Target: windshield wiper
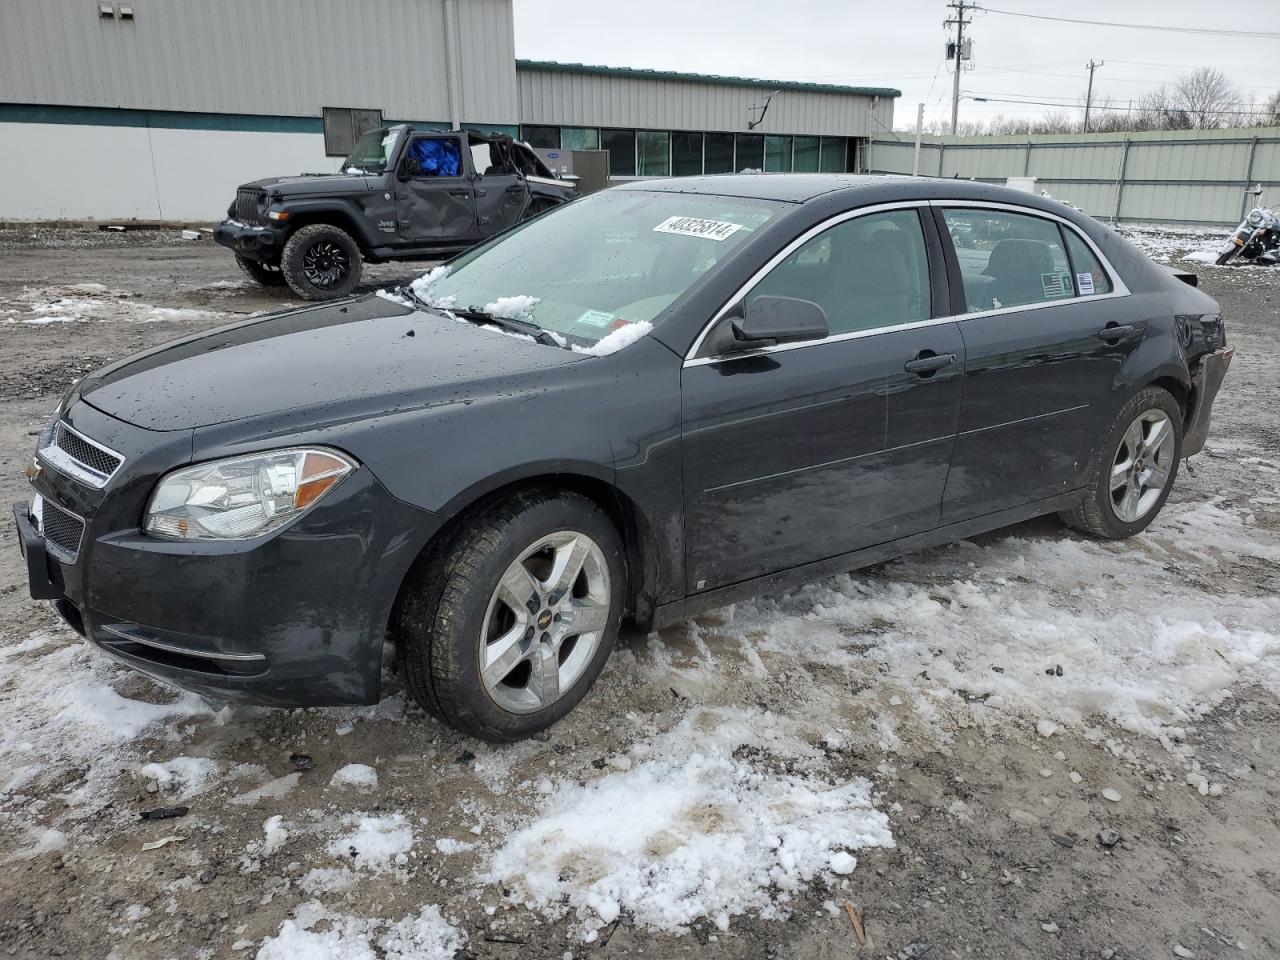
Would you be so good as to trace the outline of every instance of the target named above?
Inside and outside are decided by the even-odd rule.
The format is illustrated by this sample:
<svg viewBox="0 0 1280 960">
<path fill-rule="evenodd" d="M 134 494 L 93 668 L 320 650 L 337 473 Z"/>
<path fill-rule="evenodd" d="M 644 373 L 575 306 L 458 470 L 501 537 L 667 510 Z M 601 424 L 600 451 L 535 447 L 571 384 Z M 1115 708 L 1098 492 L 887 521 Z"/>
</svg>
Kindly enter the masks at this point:
<svg viewBox="0 0 1280 960">
<path fill-rule="evenodd" d="M 440 315 L 457 317 L 479 325 L 491 325 L 512 333 L 531 337 L 536 343 L 563 348 L 564 344 L 548 331 L 531 321 L 497 316 L 475 307 L 463 309 L 452 308 L 446 309 L 434 305 L 417 294 L 408 283 L 398 289 L 422 308 Z"/>
</svg>

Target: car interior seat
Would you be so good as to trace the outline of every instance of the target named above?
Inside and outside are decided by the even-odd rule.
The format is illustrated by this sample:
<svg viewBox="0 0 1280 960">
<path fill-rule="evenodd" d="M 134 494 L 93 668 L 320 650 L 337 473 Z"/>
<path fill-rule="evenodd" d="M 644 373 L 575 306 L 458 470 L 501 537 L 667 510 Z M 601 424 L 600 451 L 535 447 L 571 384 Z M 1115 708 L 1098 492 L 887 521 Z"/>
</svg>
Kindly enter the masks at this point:
<svg viewBox="0 0 1280 960">
<path fill-rule="evenodd" d="M 992 251 L 983 275 L 992 277 L 993 281 L 987 292 L 1001 307 L 1039 302 L 1046 298 L 1042 275 L 1055 273 L 1049 247 L 1044 241 L 1018 238 L 999 240 Z"/>
</svg>

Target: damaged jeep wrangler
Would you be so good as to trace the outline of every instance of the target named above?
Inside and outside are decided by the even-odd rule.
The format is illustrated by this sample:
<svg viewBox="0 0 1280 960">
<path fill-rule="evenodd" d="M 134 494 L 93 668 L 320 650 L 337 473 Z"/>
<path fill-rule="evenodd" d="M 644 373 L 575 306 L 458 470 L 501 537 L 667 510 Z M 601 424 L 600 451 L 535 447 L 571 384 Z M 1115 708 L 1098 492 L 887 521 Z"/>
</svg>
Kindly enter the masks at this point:
<svg viewBox="0 0 1280 960">
<path fill-rule="evenodd" d="M 227 218 L 214 229 L 215 240 L 233 250 L 242 269 L 266 287 L 287 284 L 297 296 L 314 301 L 337 299 L 351 294 L 359 282 L 363 260 L 375 263 L 399 260 L 439 259 L 462 251 L 518 223 L 578 196 L 575 184 L 555 177 L 528 145 L 503 135 L 487 136 L 471 131 L 417 131 L 405 124 L 370 131 L 361 136 L 337 173 L 264 179 L 240 186 Z"/>
</svg>

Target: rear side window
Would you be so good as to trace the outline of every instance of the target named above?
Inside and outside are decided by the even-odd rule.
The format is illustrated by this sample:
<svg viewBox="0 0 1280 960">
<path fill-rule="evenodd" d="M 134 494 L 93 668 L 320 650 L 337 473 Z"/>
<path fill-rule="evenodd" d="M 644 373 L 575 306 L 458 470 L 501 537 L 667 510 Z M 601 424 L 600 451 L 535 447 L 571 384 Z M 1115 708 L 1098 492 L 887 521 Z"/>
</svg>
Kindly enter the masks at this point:
<svg viewBox="0 0 1280 960">
<path fill-rule="evenodd" d="M 760 296 L 783 296 L 809 300 L 823 306 L 832 336 L 928 319 L 932 313 L 926 249 L 918 213 L 914 210 L 898 210 L 862 216 L 838 224 L 802 244 L 755 286 L 748 295 L 748 301 Z"/>
<path fill-rule="evenodd" d="M 958 259 L 963 281 L 967 313 L 1069 299 L 1076 295 L 1070 263 L 1056 222 L 1038 217 L 996 210 L 944 208 L 943 216 Z"/>
<path fill-rule="evenodd" d="M 1113 289 L 1111 279 L 1100 263 L 1097 257 L 1084 241 L 1069 228 L 1064 228 L 1062 232 L 1066 238 L 1067 250 L 1070 258 L 1078 295 L 1083 296 L 1110 293 Z"/>
</svg>

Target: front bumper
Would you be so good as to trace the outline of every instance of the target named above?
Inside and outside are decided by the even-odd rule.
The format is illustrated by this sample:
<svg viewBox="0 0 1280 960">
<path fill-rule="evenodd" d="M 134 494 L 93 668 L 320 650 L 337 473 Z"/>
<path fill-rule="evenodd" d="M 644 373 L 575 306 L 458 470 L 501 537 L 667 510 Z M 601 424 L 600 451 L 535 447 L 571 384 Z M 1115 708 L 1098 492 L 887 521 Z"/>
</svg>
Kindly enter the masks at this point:
<svg viewBox="0 0 1280 960">
<path fill-rule="evenodd" d="M 214 228 L 213 234 L 215 241 L 231 249 L 236 253 L 247 258 L 274 264 L 279 263 L 288 232 L 286 224 L 250 225 L 228 218 Z"/>
<path fill-rule="evenodd" d="M 1211 421 L 1212 405 L 1224 379 L 1234 353 L 1234 348 L 1225 347 L 1205 356 L 1192 376 L 1193 398 L 1193 407 L 1190 419 L 1184 432 L 1182 457 L 1189 457 L 1201 452 L 1206 443 Z"/>
<path fill-rule="evenodd" d="M 147 496 L 161 474 L 177 464 L 169 458 L 162 468 L 143 449 L 190 439 L 156 440 L 166 436 L 118 422 L 80 402 L 66 416 L 89 437 L 102 438 L 109 421 L 116 426 L 110 441 L 127 459 L 107 489 L 95 492 L 46 464 L 32 482 L 37 495 L 86 521 L 80 549 L 71 562 L 62 562 L 37 529 L 26 503 L 14 506 L 32 597 L 52 600 L 61 615 L 96 648 L 160 681 L 214 698 L 279 706 L 311 706 L 373 703 L 379 699 L 384 638 L 391 611 L 405 574 L 441 521 L 435 515 L 393 498 L 365 466 L 358 469 L 297 521 L 267 536 L 245 541 L 174 542 L 142 535 L 139 528 Z"/>
</svg>

